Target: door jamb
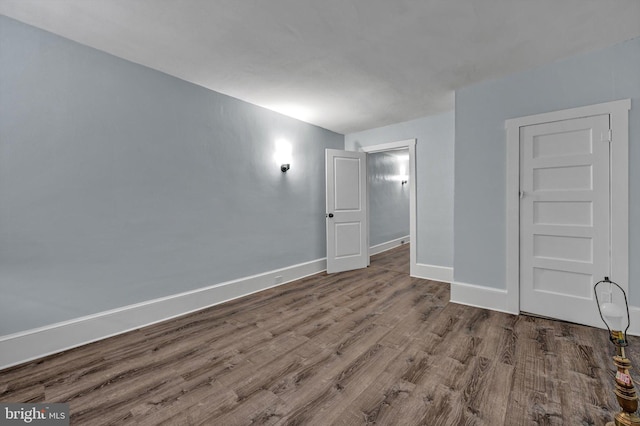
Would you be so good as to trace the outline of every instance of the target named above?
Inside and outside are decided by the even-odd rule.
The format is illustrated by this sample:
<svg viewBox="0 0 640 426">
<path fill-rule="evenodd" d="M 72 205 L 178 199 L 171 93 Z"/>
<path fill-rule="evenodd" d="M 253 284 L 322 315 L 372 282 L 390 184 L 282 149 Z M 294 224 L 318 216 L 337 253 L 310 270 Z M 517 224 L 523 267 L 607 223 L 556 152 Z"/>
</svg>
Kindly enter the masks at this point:
<svg viewBox="0 0 640 426">
<path fill-rule="evenodd" d="M 409 174 L 410 216 L 409 220 L 410 228 L 410 275 L 415 276 L 417 265 L 416 216 L 417 209 L 416 204 L 416 173 L 415 152 L 416 138 L 399 141 L 363 147 L 362 146 L 361 151 L 368 153 L 366 154 L 388 151 L 405 149 L 409 149 Z M 369 229 L 366 234 L 369 235 Z"/>
<path fill-rule="evenodd" d="M 507 224 L 506 265 L 507 311 L 517 314 L 520 312 L 519 294 L 520 286 L 520 270 L 519 266 L 520 248 L 519 234 L 520 230 L 520 201 L 519 197 L 520 185 L 520 128 L 524 126 L 606 114 L 610 116 L 611 141 L 610 156 L 610 179 L 611 263 L 611 278 L 628 292 L 629 268 L 628 238 L 629 216 L 628 176 L 629 114 L 631 107 L 630 98 L 616 101 L 510 119 L 505 121 L 507 149 L 506 180 L 506 220 Z"/>
</svg>

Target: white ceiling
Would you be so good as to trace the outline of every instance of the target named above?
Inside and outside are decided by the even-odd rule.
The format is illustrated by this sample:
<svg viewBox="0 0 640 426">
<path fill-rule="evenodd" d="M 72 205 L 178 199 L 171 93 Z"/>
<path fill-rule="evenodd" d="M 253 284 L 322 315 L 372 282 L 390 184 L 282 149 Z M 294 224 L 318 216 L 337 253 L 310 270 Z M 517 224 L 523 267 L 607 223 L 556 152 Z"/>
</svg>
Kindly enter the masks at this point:
<svg viewBox="0 0 640 426">
<path fill-rule="evenodd" d="M 112 54 L 211 89 L 303 120 L 340 133 L 347 133 L 386 125 L 453 109 L 455 90 L 466 85 L 547 63 L 571 55 L 592 50 L 640 36 L 640 0 L 0 0 L 0 13 Z"/>
</svg>

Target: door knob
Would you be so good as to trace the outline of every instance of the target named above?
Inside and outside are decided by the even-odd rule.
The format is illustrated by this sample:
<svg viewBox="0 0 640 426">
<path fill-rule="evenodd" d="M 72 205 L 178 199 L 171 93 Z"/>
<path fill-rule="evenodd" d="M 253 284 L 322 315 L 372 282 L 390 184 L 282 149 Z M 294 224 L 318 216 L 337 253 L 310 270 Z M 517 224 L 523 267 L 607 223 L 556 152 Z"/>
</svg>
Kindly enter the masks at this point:
<svg viewBox="0 0 640 426">
<path fill-rule="evenodd" d="M 332 218 L 334 217 L 334 214 L 333 213 L 329 213 L 327 216 L 327 217 Z"/>
</svg>

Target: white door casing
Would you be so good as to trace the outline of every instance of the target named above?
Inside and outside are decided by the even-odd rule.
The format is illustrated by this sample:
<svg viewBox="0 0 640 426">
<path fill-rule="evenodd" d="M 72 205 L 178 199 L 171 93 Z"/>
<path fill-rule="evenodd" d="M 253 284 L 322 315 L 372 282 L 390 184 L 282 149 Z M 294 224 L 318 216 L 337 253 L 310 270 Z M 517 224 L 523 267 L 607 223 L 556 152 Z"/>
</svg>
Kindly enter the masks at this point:
<svg viewBox="0 0 640 426">
<path fill-rule="evenodd" d="M 600 321 L 593 293 L 593 284 L 610 275 L 609 240 L 609 119 L 609 114 L 520 127 L 520 199 L 520 311 L 588 325 L 597 325 Z"/>
<path fill-rule="evenodd" d="M 332 273 L 368 267 L 369 261 L 368 242 L 367 206 L 366 153 L 327 149 L 325 161 L 326 171 L 326 219 L 327 241 L 327 272 Z"/>
<path fill-rule="evenodd" d="M 507 220 L 506 283 L 504 311 L 517 314 L 521 311 L 520 264 L 520 209 L 521 205 L 520 192 L 520 128 L 543 123 L 548 123 L 607 114 L 609 115 L 611 132 L 609 145 L 610 153 L 610 242 L 610 278 L 620 284 L 624 290 L 628 292 L 629 266 L 628 239 L 629 219 L 628 215 L 629 209 L 628 155 L 629 151 L 629 122 L 628 117 L 632 102 L 628 99 L 511 119 L 505 121 L 507 148 L 506 222 Z M 605 327 L 600 321 L 590 325 Z"/>
</svg>

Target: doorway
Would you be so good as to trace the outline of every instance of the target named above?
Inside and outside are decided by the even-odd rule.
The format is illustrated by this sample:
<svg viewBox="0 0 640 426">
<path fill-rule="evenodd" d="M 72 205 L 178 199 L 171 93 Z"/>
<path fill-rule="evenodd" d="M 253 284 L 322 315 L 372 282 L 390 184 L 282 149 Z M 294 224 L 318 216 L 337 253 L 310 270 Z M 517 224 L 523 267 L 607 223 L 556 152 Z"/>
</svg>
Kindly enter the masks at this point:
<svg viewBox="0 0 640 426">
<path fill-rule="evenodd" d="M 381 153 L 388 155 L 399 155 L 408 157 L 408 169 L 405 173 L 399 173 L 394 177 L 394 182 L 389 182 L 395 184 L 400 188 L 400 192 L 405 191 L 408 195 L 409 225 L 409 271 L 410 275 L 414 275 L 416 268 L 416 210 L 415 159 L 415 138 L 406 140 L 364 147 L 362 149 L 369 157 Z M 371 245 L 375 247 L 377 243 L 373 242 Z M 371 219 L 367 222 L 371 223 Z"/>
<path fill-rule="evenodd" d="M 409 242 L 409 181 L 408 177 L 409 161 L 408 149 L 377 152 L 367 154 L 367 174 L 369 218 L 369 252 L 372 256 L 381 252 Z"/>
</svg>

